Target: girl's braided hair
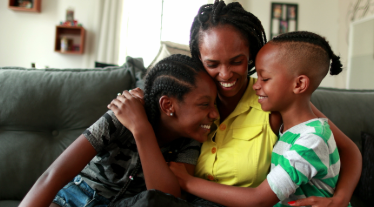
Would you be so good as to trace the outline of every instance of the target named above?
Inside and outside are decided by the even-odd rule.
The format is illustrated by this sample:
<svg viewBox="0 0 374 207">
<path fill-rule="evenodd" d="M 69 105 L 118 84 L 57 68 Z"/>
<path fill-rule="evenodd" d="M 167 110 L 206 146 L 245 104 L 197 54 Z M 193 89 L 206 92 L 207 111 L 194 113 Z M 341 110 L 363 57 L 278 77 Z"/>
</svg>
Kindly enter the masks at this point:
<svg viewBox="0 0 374 207">
<path fill-rule="evenodd" d="M 200 71 L 205 71 L 202 64 L 190 57 L 181 54 L 177 54 L 168 57 L 162 60 L 155 65 L 147 74 L 145 78 L 144 98 L 145 102 L 145 107 L 148 119 L 154 128 L 159 121 L 160 117 L 160 113 L 159 100 L 161 96 L 166 95 L 170 97 L 176 97 L 179 101 L 183 101 L 183 96 L 187 93 L 191 91 L 196 85 L 196 77 Z"/>
<path fill-rule="evenodd" d="M 255 69 L 251 70 L 254 66 L 256 57 L 258 52 L 265 44 L 267 42 L 265 32 L 261 23 L 259 19 L 251 13 L 244 10 L 240 3 L 236 2 L 230 3 L 226 5 L 224 1 L 215 0 L 214 4 L 208 4 L 201 6 L 197 14 L 194 19 L 190 32 L 190 40 L 189 44 L 192 57 L 199 59 L 200 53 L 199 48 L 199 44 L 201 40 L 200 36 L 202 32 L 219 25 L 231 25 L 240 31 L 243 36 L 248 42 L 250 52 L 253 62 L 248 65 L 248 71 L 249 75 L 255 73 Z"/>
<path fill-rule="evenodd" d="M 311 44 L 317 46 L 321 47 L 327 54 L 329 59 L 331 59 L 331 63 L 330 72 L 331 75 L 335 75 L 339 74 L 342 70 L 342 65 L 340 59 L 340 57 L 334 54 L 327 40 L 323 37 L 317 34 L 311 32 L 303 31 L 298 31 L 294 32 L 291 32 L 279 35 L 275 37 L 270 41 L 276 43 L 298 42 L 302 42 Z"/>
</svg>

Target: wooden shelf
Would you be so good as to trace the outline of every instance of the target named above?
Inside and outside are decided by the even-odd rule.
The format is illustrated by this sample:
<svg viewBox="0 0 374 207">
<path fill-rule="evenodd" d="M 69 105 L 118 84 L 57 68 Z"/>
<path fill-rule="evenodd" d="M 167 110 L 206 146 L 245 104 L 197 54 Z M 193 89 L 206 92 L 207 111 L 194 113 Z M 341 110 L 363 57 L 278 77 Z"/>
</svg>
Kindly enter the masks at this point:
<svg viewBox="0 0 374 207">
<path fill-rule="evenodd" d="M 55 52 L 61 53 L 64 54 L 83 54 L 84 50 L 85 36 L 85 30 L 83 27 L 79 26 L 64 26 L 60 25 L 56 27 L 55 44 L 54 48 Z M 61 51 L 61 40 L 64 36 L 65 37 L 71 40 L 72 44 L 68 50 L 66 51 Z"/>
<path fill-rule="evenodd" d="M 16 11 L 20 11 L 33 12 L 40 13 L 41 11 L 41 0 L 32 0 L 33 4 L 33 7 L 31 8 L 27 8 L 18 6 L 18 1 L 16 0 L 9 0 L 9 6 L 8 4 L 9 9 Z"/>
</svg>

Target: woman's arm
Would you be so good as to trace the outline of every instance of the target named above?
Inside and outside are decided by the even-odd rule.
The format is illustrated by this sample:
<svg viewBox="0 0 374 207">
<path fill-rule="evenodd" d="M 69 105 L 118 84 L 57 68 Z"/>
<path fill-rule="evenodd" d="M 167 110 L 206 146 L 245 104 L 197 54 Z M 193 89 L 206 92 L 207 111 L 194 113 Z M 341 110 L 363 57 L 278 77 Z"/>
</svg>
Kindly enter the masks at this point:
<svg viewBox="0 0 374 207">
<path fill-rule="evenodd" d="M 334 136 L 339 152 L 341 163 L 341 169 L 339 175 L 339 179 L 335 191 L 334 196 L 330 198 L 311 197 L 304 199 L 296 201 L 291 205 L 296 206 L 312 205 L 319 206 L 348 206 L 349 202 L 361 175 L 362 165 L 362 157 L 360 152 L 358 148 L 353 141 L 349 138 L 341 131 L 336 127 L 336 125 L 329 120 L 330 128 Z M 327 118 L 324 114 L 319 111 L 313 104 L 311 104 L 312 110 L 318 117 L 322 117 Z"/>
<path fill-rule="evenodd" d="M 173 195 L 177 197 L 181 197 L 181 191 L 177 179 L 168 166 L 161 152 L 153 129 L 147 118 L 144 107 L 138 98 L 134 97 L 128 92 L 124 90 L 123 95 L 119 96 L 107 107 L 113 111 L 119 121 L 133 133 L 137 146 L 141 161 L 147 189 L 156 189 Z"/>
<path fill-rule="evenodd" d="M 198 196 L 204 199 L 227 206 L 273 206 L 279 201 L 275 193 L 271 189 L 267 181 L 266 180 L 256 188 L 252 188 L 238 187 L 220 184 L 191 176 L 192 175 L 188 174 L 183 164 L 171 162 L 170 167 L 177 177 L 182 188 L 187 192 Z"/>
<path fill-rule="evenodd" d="M 96 152 L 92 145 L 87 140 L 84 135 L 80 135 L 51 165 L 41 176 L 33 186 L 22 201 L 19 207 L 24 207 L 28 206 L 32 207 L 37 206 L 49 206 L 59 190 L 61 189 L 79 173 L 85 166 L 96 154 Z"/>
</svg>

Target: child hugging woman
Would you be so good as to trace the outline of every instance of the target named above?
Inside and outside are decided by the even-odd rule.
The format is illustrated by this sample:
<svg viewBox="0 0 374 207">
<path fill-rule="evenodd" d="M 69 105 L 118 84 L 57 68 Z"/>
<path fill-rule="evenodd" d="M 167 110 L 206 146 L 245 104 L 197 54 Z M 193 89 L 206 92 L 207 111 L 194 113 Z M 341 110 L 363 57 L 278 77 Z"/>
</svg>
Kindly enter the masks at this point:
<svg viewBox="0 0 374 207">
<path fill-rule="evenodd" d="M 159 62 L 146 76 L 145 84 L 144 107 L 139 98 L 126 91 L 119 95 L 108 106 L 109 110 L 102 117 L 79 136 L 54 162 L 40 177 L 23 200 L 19 206 L 104 206 L 111 205 L 120 198 L 128 198 L 148 189 L 156 189 L 177 197 L 182 196 L 177 179 L 168 167 L 167 162 L 173 161 L 183 163 L 191 174 L 193 174 L 200 148 L 200 142 L 204 142 L 207 138 L 212 122 L 219 116 L 214 104 L 217 91 L 213 81 L 204 70 L 201 64 L 186 56 L 174 55 Z"/>
</svg>

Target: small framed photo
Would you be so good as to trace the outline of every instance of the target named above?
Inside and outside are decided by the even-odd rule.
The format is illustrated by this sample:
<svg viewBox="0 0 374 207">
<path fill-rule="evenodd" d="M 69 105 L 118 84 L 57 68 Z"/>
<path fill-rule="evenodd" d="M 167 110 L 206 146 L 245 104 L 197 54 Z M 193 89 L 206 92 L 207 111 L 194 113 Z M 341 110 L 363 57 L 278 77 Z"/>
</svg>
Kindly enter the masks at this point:
<svg viewBox="0 0 374 207">
<path fill-rule="evenodd" d="M 66 11 L 66 22 L 69 22 L 74 21 L 74 9 L 70 8 L 69 7 Z"/>
<path fill-rule="evenodd" d="M 270 39 L 280 34 L 282 34 L 288 32 L 297 31 L 298 27 L 298 5 L 296 4 L 280 3 L 272 3 L 271 8 L 270 33 Z"/>
</svg>

